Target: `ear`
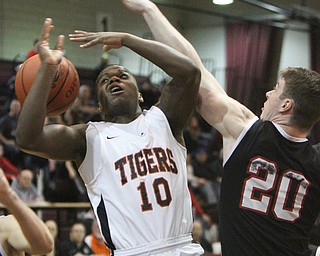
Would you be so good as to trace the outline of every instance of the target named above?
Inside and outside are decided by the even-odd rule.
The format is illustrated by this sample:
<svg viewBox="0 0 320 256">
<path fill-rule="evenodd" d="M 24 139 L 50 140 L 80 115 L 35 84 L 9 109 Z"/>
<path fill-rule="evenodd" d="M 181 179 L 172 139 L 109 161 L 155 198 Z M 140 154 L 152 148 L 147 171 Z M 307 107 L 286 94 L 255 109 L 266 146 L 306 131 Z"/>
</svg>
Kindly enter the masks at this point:
<svg viewBox="0 0 320 256">
<path fill-rule="evenodd" d="M 279 112 L 282 113 L 287 113 L 285 112 L 289 113 L 293 111 L 294 105 L 294 101 L 292 99 L 286 98 L 282 101 L 281 106 Z"/>
<path fill-rule="evenodd" d="M 100 103 L 97 104 L 98 108 L 98 111 L 101 112 L 102 112 L 102 108 Z"/>
<path fill-rule="evenodd" d="M 139 91 L 138 98 L 138 99 L 140 103 L 144 102 L 144 100 L 141 93 Z"/>
</svg>

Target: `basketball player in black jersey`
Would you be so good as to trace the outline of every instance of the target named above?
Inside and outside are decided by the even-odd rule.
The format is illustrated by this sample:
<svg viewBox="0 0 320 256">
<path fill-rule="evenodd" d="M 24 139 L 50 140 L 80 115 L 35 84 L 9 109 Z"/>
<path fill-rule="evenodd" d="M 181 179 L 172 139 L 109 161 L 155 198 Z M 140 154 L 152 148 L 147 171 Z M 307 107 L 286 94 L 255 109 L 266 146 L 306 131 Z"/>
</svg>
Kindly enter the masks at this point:
<svg viewBox="0 0 320 256">
<path fill-rule="evenodd" d="M 199 93 L 198 110 L 205 119 L 223 135 L 224 170 L 221 191 L 220 219 L 221 231 L 222 252 L 223 256 L 233 256 L 237 255 L 248 256 L 271 255 L 306 256 L 310 254 L 308 247 L 309 234 L 320 209 L 320 158 L 308 141 L 307 136 L 314 124 L 320 119 L 320 75 L 316 72 L 301 68 L 288 68 L 280 73 L 280 77 L 273 90 L 266 93 L 266 99 L 259 119 L 247 108 L 228 96 L 211 73 L 205 68 L 193 46 L 171 25 L 154 3 L 148 0 L 122 0 L 123 4 L 130 10 L 143 16 L 154 36 L 157 40 L 173 47 L 188 56 L 196 62 L 202 71 L 202 76 Z"/>
<path fill-rule="evenodd" d="M 0 256 L 21 255 L 25 255 L 24 251 L 32 254 L 46 254 L 53 250 L 53 239 L 47 227 L 35 213 L 35 212 L 25 205 L 17 195 L 11 188 L 1 168 L 0 169 L 0 203 L 6 207 L 11 214 L 4 216 L 0 216 Z"/>
</svg>

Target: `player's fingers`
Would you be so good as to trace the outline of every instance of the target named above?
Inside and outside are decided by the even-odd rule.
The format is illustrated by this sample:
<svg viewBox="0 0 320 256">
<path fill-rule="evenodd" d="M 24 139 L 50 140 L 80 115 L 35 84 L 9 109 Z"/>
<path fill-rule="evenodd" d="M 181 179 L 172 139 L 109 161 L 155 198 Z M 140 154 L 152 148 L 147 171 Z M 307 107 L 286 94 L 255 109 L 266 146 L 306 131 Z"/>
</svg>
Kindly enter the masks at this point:
<svg viewBox="0 0 320 256">
<path fill-rule="evenodd" d="M 99 38 L 95 38 L 95 39 L 88 41 L 88 43 L 87 40 L 82 40 L 85 42 L 87 42 L 87 43 L 80 45 L 81 48 L 88 48 L 93 46 L 99 44 Z"/>
<path fill-rule="evenodd" d="M 69 38 L 71 41 L 78 42 L 88 42 L 95 39 L 99 37 L 98 33 L 77 33 L 75 34 L 69 34 Z"/>
<path fill-rule="evenodd" d="M 64 50 L 64 35 L 59 35 L 56 40 L 56 44 L 55 49 L 62 51 Z"/>
<path fill-rule="evenodd" d="M 96 38 L 94 37 L 79 36 L 75 37 L 69 36 L 69 39 L 74 42 L 88 42 Z"/>
<path fill-rule="evenodd" d="M 89 32 L 88 32 L 80 30 L 75 30 L 73 34 L 69 34 L 69 37 L 84 37 L 93 33 Z"/>
<path fill-rule="evenodd" d="M 43 25 L 40 37 L 40 41 L 45 41 L 49 39 L 50 33 L 53 28 L 52 21 L 52 19 L 50 18 L 46 18 Z"/>
</svg>

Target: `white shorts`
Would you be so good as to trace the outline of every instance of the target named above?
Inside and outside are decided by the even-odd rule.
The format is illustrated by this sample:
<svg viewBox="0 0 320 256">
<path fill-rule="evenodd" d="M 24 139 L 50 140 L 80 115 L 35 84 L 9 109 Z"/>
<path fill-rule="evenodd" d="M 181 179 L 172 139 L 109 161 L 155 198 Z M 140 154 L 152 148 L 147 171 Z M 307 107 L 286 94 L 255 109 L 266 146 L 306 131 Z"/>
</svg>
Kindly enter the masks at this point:
<svg viewBox="0 0 320 256">
<path fill-rule="evenodd" d="M 199 244 L 193 243 L 191 244 L 190 244 L 181 248 L 178 248 L 171 251 L 165 252 L 158 254 L 153 255 L 155 256 L 199 256 L 204 254 L 204 250 L 203 249 Z"/>
<path fill-rule="evenodd" d="M 114 251 L 114 256 L 198 256 L 203 255 L 204 251 L 200 244 L 196 243 L 191 243 L 192 239 L 191 234 L 187 234 L 180 237 L 169 239 L 162 241 L 155 241 L 154 243 L 150 243 L 146 245 L 132 249 L 122 250 L 118 250 Z"/>
</svg>

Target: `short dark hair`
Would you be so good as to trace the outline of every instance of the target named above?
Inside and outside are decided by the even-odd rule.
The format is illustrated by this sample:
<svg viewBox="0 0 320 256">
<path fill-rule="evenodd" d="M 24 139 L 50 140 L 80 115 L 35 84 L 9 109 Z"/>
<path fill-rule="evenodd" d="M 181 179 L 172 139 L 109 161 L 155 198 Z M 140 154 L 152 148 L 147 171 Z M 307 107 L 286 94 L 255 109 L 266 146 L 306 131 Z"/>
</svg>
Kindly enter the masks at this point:
<svg viewBox="0 0 320 256">
<path fill-rule="evenodd" d="M 294 103 L 294 107 L 293 112 L 291 119 L 292 124 L 293 124 L 305 131 L 310 130 L 315 123 L 320 119 L 320 75 L 318 72 L 310 70 L 303 68 L 288 68 L 280 72 L 280 78 L 284 79 L 285 83 L 284 91 L 281 96 L 282 99 L 287 98 L 292 99 Z"/>
</svg>

